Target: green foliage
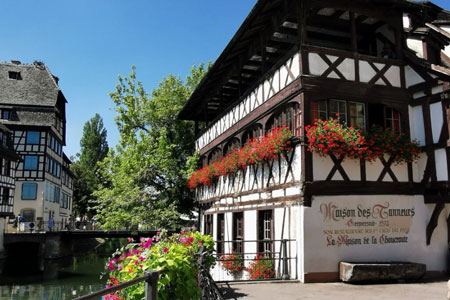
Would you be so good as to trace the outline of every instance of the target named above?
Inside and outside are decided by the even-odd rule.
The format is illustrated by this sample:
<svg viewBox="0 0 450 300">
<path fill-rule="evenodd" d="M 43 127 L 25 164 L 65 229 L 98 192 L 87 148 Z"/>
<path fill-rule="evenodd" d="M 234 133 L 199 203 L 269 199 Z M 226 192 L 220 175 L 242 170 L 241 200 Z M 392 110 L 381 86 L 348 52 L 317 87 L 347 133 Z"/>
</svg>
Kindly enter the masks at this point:
<svg viewBox="0 0 450 300">
<path fill-rule="evenodd" d="M 108 152 L 107 133 L 106 129 L 104 127 L 102 117 L 98 114 L 94 114 L 96 115 L 86 122 L 83 129 L 83 135 L 80 141 L 81 150 L 81 154 L 77 154 L 73 164 L 71 165 L 71 169 L 74 175 L 74 210 L 75 214 L 92 216 L 92 211 L 89 211 L 89 208 L 95 206 L 96 198 L 93 193 L 97 188 L 100 181 L 98 170 L 97 162 L 102 161 L 106 156 Z"/>
<path fill-rule="evenodd" d="M 214 262 L 213 250 L 214 242 L 210 236 L 202 235 L 196 231 L 189 231 L 179 234 L 175 234 L 170 237 L 166 237 L 164 233 L 148 240 L 143 239 L 140 244 L 131 243 L 114 254 L 113 258 L 107 265 L 109 278 L 108 282 L 110 286 L 125 282 L 144 275 L 144 271 L 155 270 L 164 270 L 158 282 L 158 298 L 163 300 L 166 299 L 200 299 L 201 291 L 197 283 L 197 254 L 204 253 L 205 260 L 207 268 L 211 267 Z M 115 299 L 143 299 L 144 295 L 144 282 L 122 290 L 110 298 Z"/>
<path fill-rule="evenodd" d="M 100 200 L 97 210 L 99 219 L 105 229 L 128 227 L 133 228 L 143 224 L 148 227 L 179 227 L 179 216 L 183 213 L 190 213 L 193 207 L 193 197 L 187 186 L 188 172 L 193 169 L 194 161 L 194 126 L 193 122 L 179 120 L 177 116 L 196 86 L 210 65 L 201 64 L 197 67 L 193 67 L 185 82 L 171 74 L 162 80 L 157 88 L 148 96 L 141 82 L 137 81 L 134 66 L 129 77 L 119 77 L 119 83 L 110 95 L 116 106 L 117 115 L 115 119 L 120 133 L 120 143 L 114 151 L 110 151 L 107 157 L 101 165 L 101 174 L 105 180 L 95 194 Z"/>
</svg>

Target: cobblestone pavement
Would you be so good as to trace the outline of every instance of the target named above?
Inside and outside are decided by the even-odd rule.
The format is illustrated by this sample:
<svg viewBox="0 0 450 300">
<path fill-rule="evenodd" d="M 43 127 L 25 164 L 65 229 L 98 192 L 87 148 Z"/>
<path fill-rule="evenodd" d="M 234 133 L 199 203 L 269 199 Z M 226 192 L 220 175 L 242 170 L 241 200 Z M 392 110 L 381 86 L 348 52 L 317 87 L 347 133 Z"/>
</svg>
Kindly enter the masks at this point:
<svg viewBox="0 0 450 300">
<path fill-rule="evenodd" d="M 338 283 L 330 283 L 302 284 L 298 282 L 280 283 L 239 283 L 219 284 L 219 285 L 226 299 L 252 299 L 271 300 L 275 299 L 292 300 L 367 300 L 377 299 L 390 300 L 398 299 L 406 300 L 445 300 L 447 296 L 447 280 L 443 279 L 438 281 L 418 283 L 373 284 L 361 285 Z"/>
</svg>

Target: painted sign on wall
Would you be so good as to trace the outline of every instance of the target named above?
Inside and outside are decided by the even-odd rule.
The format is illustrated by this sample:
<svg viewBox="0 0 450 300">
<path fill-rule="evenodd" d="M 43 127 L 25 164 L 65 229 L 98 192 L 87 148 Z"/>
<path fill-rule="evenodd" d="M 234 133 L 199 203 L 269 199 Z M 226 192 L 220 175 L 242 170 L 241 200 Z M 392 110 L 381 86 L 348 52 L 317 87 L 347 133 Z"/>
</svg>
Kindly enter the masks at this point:
<svg viewBox="0 0 450 300">
<path fill-rule="evenodd" d="M 371 205 L 359 203 L 352 205 L 348 205 L 338 204 L 334 202 L 325 202 L 320 205 L 320 212 L 323 218 L 323 233 L 327 247 L 339 247 L 374 244 L 381 245 L 404 243 L 408 243 L 408 234 L 414 217 L 416 213 L 413 204 L 409 207 L 395 207 L 393 202 L 387 201 L 382 203 L 378 203 Z"/>
</svg>

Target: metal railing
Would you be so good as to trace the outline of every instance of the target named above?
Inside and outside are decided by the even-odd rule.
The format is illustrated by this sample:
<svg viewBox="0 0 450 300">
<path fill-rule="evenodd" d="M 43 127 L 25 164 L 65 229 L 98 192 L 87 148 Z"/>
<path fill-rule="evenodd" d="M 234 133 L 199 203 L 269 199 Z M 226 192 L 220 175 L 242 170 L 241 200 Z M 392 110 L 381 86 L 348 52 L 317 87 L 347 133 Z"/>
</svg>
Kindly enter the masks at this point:
<svg viewBox="0 0 450 300">
<path fill-rule="evenodd" d="M 297 254 L 297 245 L 294 240 L 290 239 L 274 240 L 269 240 L 244 240 L 216 241 L 216 247 L 217 263 L 211 271 L 212 278 L 217 282 L 232 281 L 267 280 L 284 280 L 295 279 L 298 277 L 297 266 L 298 259 Z M 273 269 L 269 273 L 274 274 L 266 278 L 252 279 L 248 270 L 251 269 L 252 265 L 257 260 L 265 262 L 266 267 Z M 231 273 L 227 265 L 238 266 L 240 270 Z M 238 253 L 235 249 L 243 249 L 242 253 Z"/>
<path fill-rule="evenodd" d="M 205 265 L 204 258 L 204 253 L 200 253 L 198 260 L 198 286 L 202 289 L 201 300 L 225 300 L 220 290 Z"/>
<path fill-rule="evenodd" d="M 34 221 L 36 222 L 31 222 L 9 223 L 5 228 L 5 233 L 36 233 L 49 232 L 72 231 L 78 231 L 76 230 L 85 231 L 90 231 L 101 230 L 99 223 L 87 222 L 80 221 L 68 222 L 54 221 L 53 223 L 46 221 Z"/>
<path fill-rule="evenodd" d="M 137 284 L 141 282 L 145 282 L 145 295 L 144 300 L 158 300 L 158 282 L 160 274 L 164 271 L 160 270 L 158 271 L 149 271 L 144 273 L 145 275 L 117 285 L 94 292 L 74 299 L 75 300 L 88 300 L 114 293 L 130 286 Z"/>
</svg>

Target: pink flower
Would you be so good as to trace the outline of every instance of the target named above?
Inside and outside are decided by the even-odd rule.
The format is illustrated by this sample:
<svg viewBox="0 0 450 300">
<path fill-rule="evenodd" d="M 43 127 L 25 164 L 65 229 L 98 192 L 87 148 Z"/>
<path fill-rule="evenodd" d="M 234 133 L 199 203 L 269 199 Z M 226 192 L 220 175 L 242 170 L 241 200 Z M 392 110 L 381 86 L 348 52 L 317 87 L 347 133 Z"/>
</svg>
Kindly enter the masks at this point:
<svg viewBox="0 0 450 300">
<path fill-rule="evenodd" d="M 168 252 L 168 248 L 167 247 L 163 249 L 163 251 L 164 253 Z"/>
<path fill-rule="evenodd" d="M 109 262 L 108 267 L 110 270 L 110 271 L 114 271 L 115 270 L 114 266 L 112 262 Z"/>
<path fill-rule="evenodd" d="M 133 252 L 135 254 L 137 254 L 141 252 L 137 249 L 134 249 Z"/>
<path fill-rule="evenodd" d="M 128 243 L 131 243 L 133 240 L 130 236 L 128 239 Z"/>
</svg>

